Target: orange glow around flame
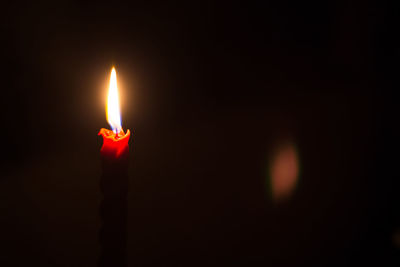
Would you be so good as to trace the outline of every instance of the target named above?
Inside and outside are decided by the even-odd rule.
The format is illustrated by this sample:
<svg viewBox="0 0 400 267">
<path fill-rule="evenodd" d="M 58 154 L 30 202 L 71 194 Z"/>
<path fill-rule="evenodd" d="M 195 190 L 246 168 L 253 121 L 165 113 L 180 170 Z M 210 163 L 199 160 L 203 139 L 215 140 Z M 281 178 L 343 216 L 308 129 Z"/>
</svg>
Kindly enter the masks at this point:
<svg viewBox="0 0 400 267">
<path fill-rule="evenodd" d="M 114 67 L 113 67 L 111 72 L 110 81 L 107 100 L 106 108 L 106 112 L 107 120 L 111 127 L 114 133 L 118 134 L 122 129 L 121 122 L 120 110 L 119 99 L 117 83 L 116 72 Z"/>
</svg>

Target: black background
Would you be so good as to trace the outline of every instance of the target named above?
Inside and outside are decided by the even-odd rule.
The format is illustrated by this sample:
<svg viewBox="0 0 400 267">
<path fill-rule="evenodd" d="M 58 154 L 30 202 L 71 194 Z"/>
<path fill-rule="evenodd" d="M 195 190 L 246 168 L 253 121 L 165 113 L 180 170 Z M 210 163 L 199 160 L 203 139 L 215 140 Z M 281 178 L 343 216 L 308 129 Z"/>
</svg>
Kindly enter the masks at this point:
<svg viewBox="0 0 400 267">
<path fill-rule="evenodd" d="M 369 264 L 376 266 L 397 266 L 399 262 L 399 202 L 397 182 L 398 162 L 397 101 L 399 49 L 398 7 L 387 1 L 276 1 L 259 3 L 203 1 L 165 2 L 141 1 L 128 4 L 112 2 L 88 4 L 66 1 L 2 5 L 1 28 L 1 98 L 0 259 L 0 266 L 95 266 L 99 252 L 97 233 L 100 224 L 98 210 L 101 197 L 98 183 L 100 172 L 99 150 L 102 142 L 97 133 L 101 127 L 108 127 L 105 117 L 105 97 L 111 66 L 116 65 L 121 98 L 123 127 L 134 131 L 131 146 L 128 246 L 130 266 L 355 266 Z M 275 143 L 286 138 L 297 145 L 301 172 L 297 186 L 289 200 L 275 203 L 266 188 L 267 180 L 268 156 Z"/>
</svg>

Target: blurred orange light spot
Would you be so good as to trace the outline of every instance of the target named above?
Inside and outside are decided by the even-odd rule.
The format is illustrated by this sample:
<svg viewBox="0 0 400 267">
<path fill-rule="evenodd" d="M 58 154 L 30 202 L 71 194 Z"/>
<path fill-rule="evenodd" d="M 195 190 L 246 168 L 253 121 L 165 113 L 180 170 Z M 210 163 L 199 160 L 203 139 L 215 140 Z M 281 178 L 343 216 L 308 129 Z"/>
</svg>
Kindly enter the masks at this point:
<svg viewBox="0 0 400 267">
<path fill-rule="evenodd" d="M 298 160 L 297 154 L 295 148 L 292 144 L 284 144 L 277 148 L 272 158 L 270 164 L 270 172 L 272 195 L 275 200 L 281 200 L 285 199 L 290 196 L 296 185 L 299 171 Z"/>
</svg>

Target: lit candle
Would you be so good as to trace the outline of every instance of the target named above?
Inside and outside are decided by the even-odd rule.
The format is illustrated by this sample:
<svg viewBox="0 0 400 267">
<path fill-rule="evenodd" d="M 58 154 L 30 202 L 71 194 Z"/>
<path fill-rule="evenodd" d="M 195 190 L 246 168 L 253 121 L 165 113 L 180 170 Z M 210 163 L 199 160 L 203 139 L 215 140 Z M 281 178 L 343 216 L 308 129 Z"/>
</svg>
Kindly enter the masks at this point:
<svg viewBox="0 0 400 267">
<path fill-rule="evenodd" d="M 112 68 L 108 93 L 106 108 L 106 114 L 107 120 L 110 125 L 112 130 L 102 128 L 98 134 L 103 136 L 103 145 L 101 149 L 101 154 L 109 157 L 113 159 L 117 159 L 123 156 L 124 153 L 128 153 L 128 143 L 130 135 L 130 132 L 128 128 L 126 135 L 124 132 L 121 125 L 120 109 L 116 73 L 115 68 Z"/>
<path fill-rule="evenodd" d="M 99 133 L 103 138 L 103 145 L 101 149 L 102 175 L 100 181 L 100 186 L 103 197 L 100 207 L 100 215 L 102 223 L 99 235 L 101 249 L 99 266 L 111 266 L 115 267 L 122 266 L 126 266 L 126 252 L 127 212 L 128 176 L 128 166 L 129 148 L 128 143 L 130 135 L 130 130 L 124 133 L 121 124 L 119 101 L 116 74 L 115 67 L 111 72 L 110 82 L 106 107 L 107 122 L 111 125 L 112 130 L 102 128 Z"/>
</svg>

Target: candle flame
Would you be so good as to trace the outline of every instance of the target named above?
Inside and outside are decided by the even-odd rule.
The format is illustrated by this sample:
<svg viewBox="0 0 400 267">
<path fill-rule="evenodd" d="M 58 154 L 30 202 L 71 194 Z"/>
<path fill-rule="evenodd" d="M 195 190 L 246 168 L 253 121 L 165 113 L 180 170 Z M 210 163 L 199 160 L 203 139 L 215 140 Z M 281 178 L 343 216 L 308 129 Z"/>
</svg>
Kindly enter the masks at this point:
<svg viewBox="0 0 400 267">
<path fill-rule="evenodd" d="M 106 112 L 107 120 L 111 127 L 113 131 L 117 134 L 122 130 L 120 112 L 119 99 L 117 83 L 116 72 L 114 67 L 113 67 L 111 72 L 108 96 L 106 107 Z"/>
</svg>

